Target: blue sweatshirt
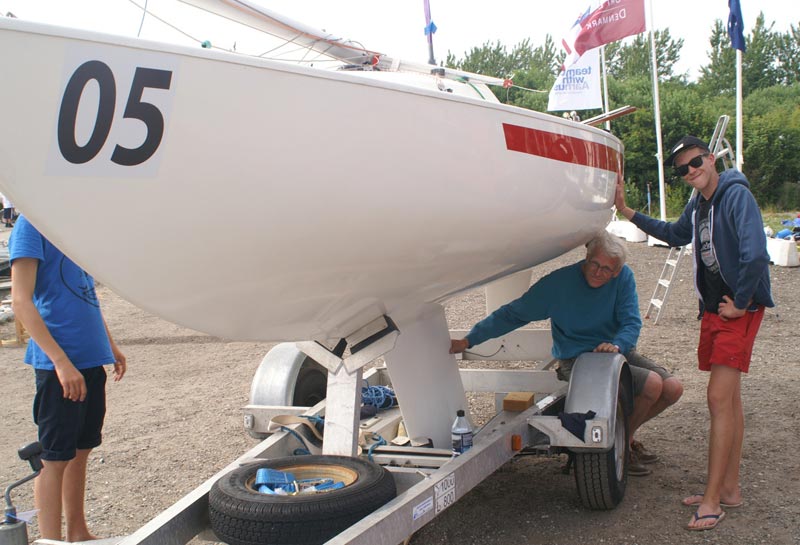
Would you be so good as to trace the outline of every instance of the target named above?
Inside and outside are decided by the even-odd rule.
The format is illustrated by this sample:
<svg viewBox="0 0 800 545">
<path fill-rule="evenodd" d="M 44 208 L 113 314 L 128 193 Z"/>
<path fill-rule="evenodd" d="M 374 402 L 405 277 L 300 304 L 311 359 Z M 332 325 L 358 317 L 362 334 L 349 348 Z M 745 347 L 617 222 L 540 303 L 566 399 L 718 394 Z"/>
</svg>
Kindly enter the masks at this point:
<svg viewBox="0 0 800 545">
<path fill-rule="evenodd" d="M 585 352 L 590 352 L 600 344 L 605 342 L 617 345 L 622 353 L 626 353 L 635 347 L 642 324 L 639 313 L 638 300 L 633 272 L 626 264 L 620 274 L 599 288 L 592 288 L 586 281 L 581 268 L 584 260 L 553 272 L 540 279 L 521 297 L 501 307 L 474 326 L 467 336 L 470 347 L 500 336 L 531 322 L 550 318 L 553 342 L 552 355 L 559 359 L 574 358 Z"/>
<path fill-rule="evenodd" d="M 740 309 L 748 308 L 748 302 L 752 300 L 751 308 L 757 305 L 774 306 L 770 288 L 769 259 L 761 214 L 744 175 L 739 170 L 732 169 L 721 172 L 718 186 L 710 201 L 711 246 L 719 264 L 721 277 L 734 294 L 734 305 Z M 699 204 L 704 198 L 699 192 L 689 202 L 676 222 L 664 222 L 636 212 L 631 221 L 645 232 L 673 246 L 682 246 L 692 242 L 695 249 L 696 229 L 695 218 Z M 703 311 L 702 293 L 698 281 L 700 261 L 699 252 L 694 251 L 694 281 Z"/>
</svg>

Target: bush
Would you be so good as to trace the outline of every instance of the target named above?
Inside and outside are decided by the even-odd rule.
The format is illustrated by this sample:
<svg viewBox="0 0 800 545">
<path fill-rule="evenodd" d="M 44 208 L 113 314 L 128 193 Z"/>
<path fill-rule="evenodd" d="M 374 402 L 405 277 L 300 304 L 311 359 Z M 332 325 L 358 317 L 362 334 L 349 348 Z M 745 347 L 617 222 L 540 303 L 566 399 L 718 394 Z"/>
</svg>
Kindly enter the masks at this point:
<svg viewBox="0 0 800 545">
<path fill-rule="evenodd" d="M 691 194 L 691 187 L 683 183 L 672 183 L 674 184 L 669 184 L 665 187 L 667 215 L 671 217 L 676 217 L 680 215 L 687 203 Z"/>
<path fill-rule="evenodd" d="M 796 209 L 800 208 L 800 182 L 784 182 L 779 191 L 779 202 L 782 208 L 787 209 Z"/>
</svg>

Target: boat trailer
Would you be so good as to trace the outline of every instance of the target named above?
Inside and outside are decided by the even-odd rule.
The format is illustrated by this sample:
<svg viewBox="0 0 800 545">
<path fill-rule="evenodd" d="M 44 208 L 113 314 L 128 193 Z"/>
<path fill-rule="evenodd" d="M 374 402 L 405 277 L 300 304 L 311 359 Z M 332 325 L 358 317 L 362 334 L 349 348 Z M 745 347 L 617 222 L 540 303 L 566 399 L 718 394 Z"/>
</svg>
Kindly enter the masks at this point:
<svg viewBox="0 0 800 545">
<path fill-rule="evenodd" d="M 326 541 L 326 545 L 396 545 L 403 542 L 523 450 L 549 453 L 570 452 L 575 459 L 574 470 L 578 492 L 583 505 L 590 509 L 613 509 L 623 499 L 627 477 L 628 432 L 626 415 L 632 410 L 632 383 L 627 364 L 620 354 L 586 353 L 577 359 L 569 383 L 559 381 L 552 366 L 550 330 L 544 329 L 521 329 L 474 347 L 462 359 L 535 362 L 527 369 L 459 369 L 458 360 L 446 352 L 450 338 L 463 338 L 465 331 L 448 331 L 442 306 L 429 304 L 411 323 L 411 327 L 397 326 L 387 317 L 348 339 L 350 354 L 344 355 L 343 344 L 331 350 L 315 342 L 283 343 L 275 346 L 263 359 L 253 380 L 250 402 L 242 411 L 245 430 L 262 441 L 129 536 L 90 542 L 105 545 L 181 545 L 195 538 L 219 541 L 210 526 L 209 495 L 216 483 L 233 472 L 255 462 L 293 457 L 301 464 L 303 457 L 293 454 L 301 444 L 310 454 L 368 458 L 391 474 L 397 496 Z M 450 425 L 457 409 L 467 409 L 465 392 L 493 392 L 498 412 L 474 433 L 473 448 L 455 456 L 450 446 Z M 392 386 L 400 404 L 360 421 L 362 386 Z M 581 438 L 563 427 L 558 413 L 585 415 L 585 430 Z M 311 426 L 293 422 L 286 416 L 324 418 L 323 441 L 315 441 Z M 503 400 L 511 392 L 533 393 L 532 405 L 503 407 Z M 59 545 L 63 542 L 39 539 L 35 545 Z M 398 437 L 398 432 L 416 440 L 408 442 Z M 381 355 L 384 364 L 373 363 Z M 301 405 L 311 399 L 313 406 Z"/>
</svg>

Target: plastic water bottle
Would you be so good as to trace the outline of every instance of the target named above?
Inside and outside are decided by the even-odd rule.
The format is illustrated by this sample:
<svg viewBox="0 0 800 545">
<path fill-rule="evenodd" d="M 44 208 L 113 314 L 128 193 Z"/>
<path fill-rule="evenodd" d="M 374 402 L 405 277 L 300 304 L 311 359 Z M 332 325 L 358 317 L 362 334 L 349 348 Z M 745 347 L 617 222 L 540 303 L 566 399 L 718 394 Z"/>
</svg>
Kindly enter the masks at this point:
<svg viewBox="0 0 800 545">
<path fill-rule="evenodd" d="M 473 444 L 473 431 L 469 420 L 466 418 L 464 410 L 458 410 L 456 418 L 452 426 L 451 431 L 453 450 L 456 455 L 462 454 L 471 448 Z"/>
</svg>

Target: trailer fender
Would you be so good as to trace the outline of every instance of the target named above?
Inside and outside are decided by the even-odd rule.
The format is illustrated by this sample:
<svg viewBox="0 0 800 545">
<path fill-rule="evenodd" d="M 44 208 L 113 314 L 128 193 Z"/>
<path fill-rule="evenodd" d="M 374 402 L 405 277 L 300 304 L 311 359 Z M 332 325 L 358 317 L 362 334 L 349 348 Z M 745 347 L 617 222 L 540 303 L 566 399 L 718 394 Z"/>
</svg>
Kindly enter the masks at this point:
<svg viewBox="0 0 800 545">
<path fill-rule="evenodd" d="M 599 353 L 591 352 L 580 355 L 575 362 L 569 383 L 564 412 L 569 413 L 585 413 L 591 410 L 596 413 L 595 418 L 607 418 L 608 432 L 605 441 L 609 446 L 615 435 L 616 412 L 619 398 L 623 401 L 622 405 L 626 418 L 633 411 L 632 378 L 628 365 L 623 355 L 616 353 Z M 620 396 L 619 388 L 624 388 L 625 392 Z"/>
<path fill-rule="evenodd" d="M 295 343 L 280 343 L 272 348 L 262 359 L 251 383 L 250 400 L 244 411 L 244 427 L 252 437 L 260 440 L 265 438 L 270 434 L 268 423 L 273 416 L 287 414 L 299 414 L 326 398 L 328 371 L 323 366 L 299 349 Z"/>
<path fill-rule="evenodd" d="M 574 455 L 576 485 L 583 505 L 589 509 L 606 510 L 615 508 L 623 499 L 627 483 L 627 465 L 629 453 L 629 432 L 626 419 L 632 410 L 632 379 L 629 367 L 622 355 L 609 353 L 584 353 L 575 361 L 565 403 L 565 411 L 583 413 L 590 410 L 596 413 L 595 418 L 607 419 L 608 427 L 603 442 L 606 448 L 602 450 L 570 447 Z"/>
<path fill-rule="evenodd" d="M 251 383 L 250 405 L 297 406 L 312 406 L 326 397 L 327 370 L 313 359 L 298 349 L 295 343 L 280 343 L 271 349 L 262 359 Z"/>
</svg>

